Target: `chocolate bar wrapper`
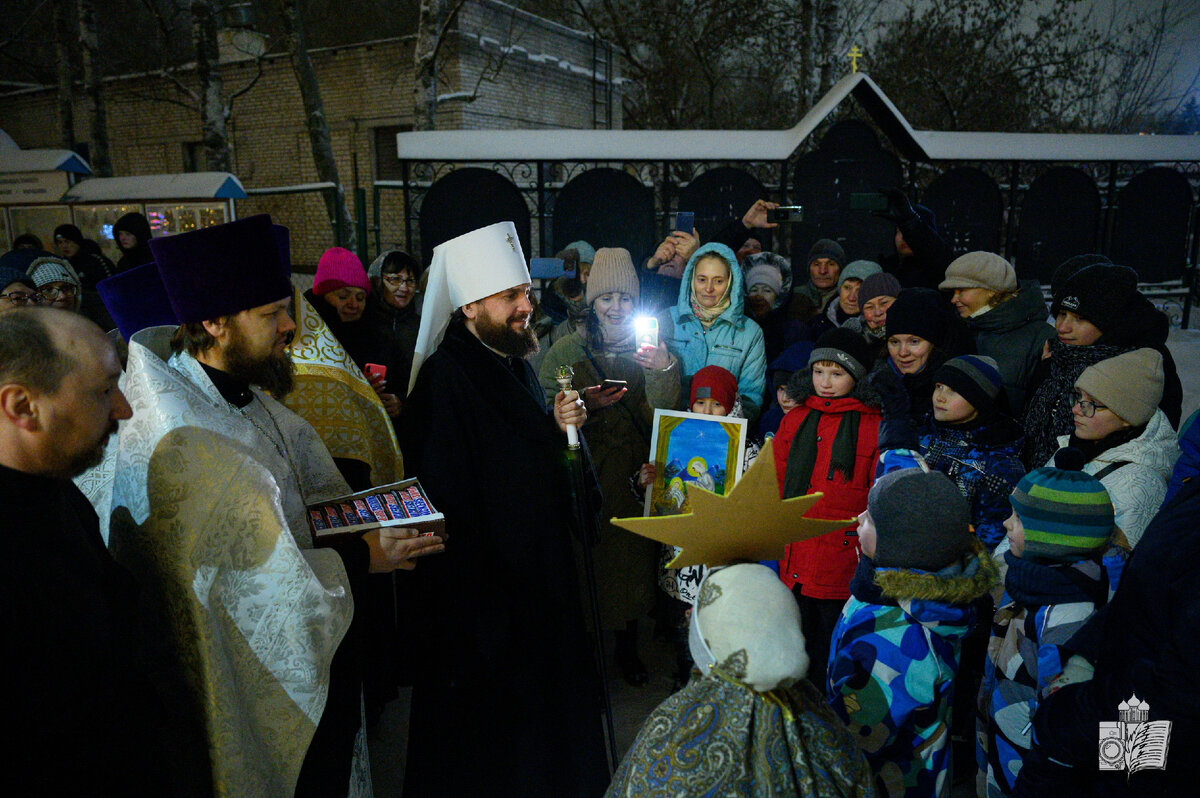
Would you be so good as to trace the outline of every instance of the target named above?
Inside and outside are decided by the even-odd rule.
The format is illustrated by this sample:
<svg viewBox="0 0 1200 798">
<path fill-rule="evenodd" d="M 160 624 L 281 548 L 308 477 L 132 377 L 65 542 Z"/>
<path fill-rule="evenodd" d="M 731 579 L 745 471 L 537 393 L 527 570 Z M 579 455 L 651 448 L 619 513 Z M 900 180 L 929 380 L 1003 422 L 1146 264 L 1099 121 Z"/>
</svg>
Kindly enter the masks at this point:
<svg viewBox="0 0 1200 798">
<path fill-rule="evenodd" d="M 319 531 L 327 530 L 329 526 L 322 512 L 318 509 L 309 510 L 310 521 L 314 530 Z"/>
<path fill-rule="evenodd" d="M 390 490 L 381 494 L 389 513 L 394 520 L 400 520 L 408 517 L 395 493 Z"/>
<path fill-rule="evenodd" d="M 329 523 L 330 528 L 344 527 L 346 524 L 335 505 L 330 505 L 324 508 L 324 511 Z"/>
<path fill-rule="evenodd" d="M 427 515 L 431 514 L 430 508 L 415 486 L 410 486 L 406 491 L 409 500 L 416 509 L 415 515 Z"/>
<path fill-rule="evenodd" d="M 379 495 L 369 495 L 365 497 L 366 503 L 376 519 L 381 522 L 390 520 Z"/>
<path fill-rule="evenodd" d="M 354 506 L 351 502 L 341 502 L 339 506 L 347 525 L 354 526 L 361 523 L 358 513 Z"/>
<path fill-rule="evenodd" d="M 361 499 L 354 499 L 353 504 L 357 511 L 361 523 L 366 524 L 370 524 L 374 523 L 375 519 L 367 505 L 366 502 Z"/>
</svg>

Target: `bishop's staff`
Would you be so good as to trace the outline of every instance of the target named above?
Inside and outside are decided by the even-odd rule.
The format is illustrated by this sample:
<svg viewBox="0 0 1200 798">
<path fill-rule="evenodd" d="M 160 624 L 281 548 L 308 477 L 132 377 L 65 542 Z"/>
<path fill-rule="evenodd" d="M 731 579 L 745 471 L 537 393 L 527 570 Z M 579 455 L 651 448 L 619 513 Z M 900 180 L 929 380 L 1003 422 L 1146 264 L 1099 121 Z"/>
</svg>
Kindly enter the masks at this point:
<svg viewBox="0 0 1200 798">
<path fill-rule="evenodd" d="M 583 461 L 578 430 L 575 425 L 569 423 L 566 427 L 568 439 L 566 457 L 571 493 L 571 502 L 582 550 L 593 627 L 595 631 L 593 652 L 601 685 L 610 775 L 615 772 L 617 752 L 615 741 L 613 716 L 606 669 L 594 562 L 591 546 L 600 539 L 596 517 L 589 505 L 583 468 Z M 574 373 L 571 365 L 561 365 L 556 368 L 555 379 L 562 391 L 571 392 Z"/>
</svg>

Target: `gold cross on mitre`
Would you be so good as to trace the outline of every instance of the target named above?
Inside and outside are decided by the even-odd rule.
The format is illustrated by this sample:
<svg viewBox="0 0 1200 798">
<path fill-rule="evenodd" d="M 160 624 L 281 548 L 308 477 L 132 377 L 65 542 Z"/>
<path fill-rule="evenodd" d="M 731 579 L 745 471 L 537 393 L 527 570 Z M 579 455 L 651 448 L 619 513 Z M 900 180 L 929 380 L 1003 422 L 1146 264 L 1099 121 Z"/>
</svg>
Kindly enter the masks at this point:
<svg viewBox="0 0 1200 798">
<path fill-rule="evenodd" d="M 613 524 L 635 534 L 667 544 L 681 547 L 682 551 L 668 565 L 672 568 L 703 564 L 713 566 L 745 561 L 773 560 L 781 557 L 787 544 L 804 540 L 854 524 L 854 519 L 830 520 L 808 518 L 804 515 L 824 494 L 818 493 L 781 500 L 771 443 L 769 439 L 752 465 L 727 495 L 722 496 L 689 483 L 687 489 L 692 511 L 686 514 L 646 518 L 611 519 Z"/>
<path fill-rule="evenodd" d="M 505 237 L 506 242 L 508 243 L 511 249 L 515 252 L 516 250 L 515 244 L 515 240 L 511 234 L 512 233 L 508 233 Z"/>
<path fill-rule="evenodd" d="M 864 53 L 856 44 L 850 48 L 847 54 L 851 61 L 851 69 L 854 74 L 858 71 L 857 63 L 859 58 L 863 57 Z"/>
</svg>

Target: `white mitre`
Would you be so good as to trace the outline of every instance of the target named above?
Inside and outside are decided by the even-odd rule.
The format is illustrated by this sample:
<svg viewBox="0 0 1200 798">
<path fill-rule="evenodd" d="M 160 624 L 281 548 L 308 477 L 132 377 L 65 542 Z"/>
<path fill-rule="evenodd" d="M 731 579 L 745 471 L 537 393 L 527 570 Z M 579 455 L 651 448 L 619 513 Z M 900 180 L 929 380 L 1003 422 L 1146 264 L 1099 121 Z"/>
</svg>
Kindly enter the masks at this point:
<svg viewBox="0 0 1200 798">
<path fill-rule="evenodd" d="M 500 222 L 470 232 L 440 244 L 433 252 L 408 389 L 412 391 L 423 362 L 440 344 L 453 311 L 459 307 L 531 281 L 516 229 L 512 222 Z"/>
</svg>

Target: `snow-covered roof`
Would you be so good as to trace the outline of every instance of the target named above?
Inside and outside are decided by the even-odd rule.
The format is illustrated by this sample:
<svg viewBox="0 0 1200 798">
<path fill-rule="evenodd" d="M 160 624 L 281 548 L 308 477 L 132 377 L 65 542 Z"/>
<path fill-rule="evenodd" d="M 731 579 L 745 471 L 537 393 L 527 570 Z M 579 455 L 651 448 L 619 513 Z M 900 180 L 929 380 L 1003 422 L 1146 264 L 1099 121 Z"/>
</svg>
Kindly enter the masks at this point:
<svg viewBox="0 0 1200 798">
<path fill-rule="evenodd" d="M 84 159 L 72 151 L 63 149 L 17 149 L 5 148 L 0 150 L 0 173 L 63 171 L 87 175 L 92 173 L 90 167 Z"/>
<path fill-rule="evenodd" d="M 159 199 L 238 199 L 246 197 L 246 193 L 238 179 L 233 174 L 222 172 L 198 172 L 195 173 L 147 175 L 105 178 L 92 178 L 78 183 L 64 195 L 63 201 L 77 203 Z"/>
<path fill-rule="evenodd" d="M 1055 134 L 926 131 L 914 129 L 885 94 L 864 72 L 848 74 L 814 105 L 794 127 L 786 130 L 511 130 L 406 132 L 397 134 L 397 153 L 400 160 L 487 161 L 520 160 L 573 161 L 697 160 L 734 161 L 779 161 L 787 159 L 847 97 L 853 95 L 905 157 L 917 160 L 1200 161 L 1200 136 Z"/>
</svg>

